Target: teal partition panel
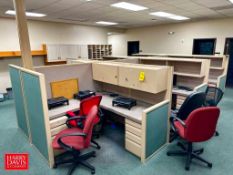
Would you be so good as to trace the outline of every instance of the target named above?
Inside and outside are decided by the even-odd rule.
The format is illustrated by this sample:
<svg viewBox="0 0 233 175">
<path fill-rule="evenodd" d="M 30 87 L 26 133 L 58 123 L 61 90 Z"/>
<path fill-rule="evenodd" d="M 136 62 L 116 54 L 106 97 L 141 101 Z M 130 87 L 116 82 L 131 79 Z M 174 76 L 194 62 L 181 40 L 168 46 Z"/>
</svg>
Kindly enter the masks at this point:
<svg viewBox="0 0 233 175">
<path fill-rule="evenodd" d="M 167 133 L 168 127 L 167 123 L 168 121 L 168 117 L 169 103 L 167 103 L 152 111 L 148 113 L 147 112 L 146 123 L 146 144 L 145 148 L 146 158 L 147 158 L 151 155 L 157 150 L 167 142 Z"/>
<path fill-rule="evenodd" d="M 220 79 L 219 85 L 218 89 L 219 87 L 224 93 L 225 89 L 226 81 L 226 76 L 222 76 Z"/>
<path fill-rule="evenodd" d="M 18 127 L 21 128 L 24 133 L 29 137 L 29 133 L 26 116 L 24 105 L 23 93 L 22 92 L 21 75 L 21 71 L 15 68 L 11 67 L 9 69 L 13 92 L 14 94 L 15 105 L 16 113 L 17 117 Z"/>
<path fill-rule="evenodd" d="M 195 91 L 199 92 L 206 92 L 206 90 L 208 86 L 207 84 L 202 86 Z"/>
<path fill-rule="evenodd" d="M 39 77 L 25 72 L 22 72 L 22 78 L 24 86 L 24 95 L 26 103 L 28 115 L 29 124 L 30 128 L 32 142 L 46 159 L 49 160 L 48 148 L 47 143 L 47 138 L 45 125 L 43 108 L 42 97 L 41 93 Z"/>
</svg>

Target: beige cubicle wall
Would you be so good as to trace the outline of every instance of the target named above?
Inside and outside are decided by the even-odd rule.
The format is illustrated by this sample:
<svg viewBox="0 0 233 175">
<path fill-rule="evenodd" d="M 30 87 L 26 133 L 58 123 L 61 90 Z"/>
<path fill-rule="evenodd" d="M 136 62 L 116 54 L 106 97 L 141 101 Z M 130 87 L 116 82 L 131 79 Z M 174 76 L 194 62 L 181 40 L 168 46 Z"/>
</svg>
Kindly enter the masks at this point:
<svg viewBox="0 0 233 175">
<path fill-rule="evenodd" d="M 21 68 L 12 66 L 12 81 L 18 83 L 13 83 L 13 89 L 20 89 L 19 94 L 16 93 L 22 101 L 25 101 L 21 92 L 25 92 L 28 97 L 32 90 L 36 91 L 30 100 L 31 103 L 16 103 L 16 109 L 26 109 L 28 104 L 31 109 L 38 109 L 42 108 L 41 112 L 36 115 L 38 122 L 34 123 L 38 126 L 30 128 L 38 135 L 33 136 L 32 144 L 39 145 L 39 150 L 49 163 L 51 168 L 54 163 L 54 155 L 60 153 L 53 151 L 51 142 L 58 132 L 66 128 L 65 122 L 67 118 L 65 115 L 66 111 L 72 110 L 73 111 L 79 110 L 80 101 L 73 99 L 69 100 L 69 104 L 49 110 L 47 106 L 47 99 L 51 97 L 50 82 L 59 81 L 67 79 L 78 79 L 80 90 L 90 89 L 95 91 L 103 96 L 101 103 L 101 107 L 119 115 L 124 119 L 125 127 L 125 149 L 140 158 L 143 163 L 147 160 L 167 144 L 169 139 L 169 120 L 171 100 L 172 76 L 173 67 L 163 66 L 131 65 L 124 63 L 117 63 L 89 62 L 69 65 L 49 66 L 35 68 L 33 74 L 38 75 L 39 79 L 32 74 L 32 78 L 25 77 L 27 82 L 25 86 L 17 86 L 22 85 Z M 112 98 L 105 92 L 115 92 L 123 96 L 137 99 L 137 105 L 130 110 L 112 105 L 113 96 Z M 111 74 L 102 71 L 102 69 L 112 71 L 109 67 L 116 66 L 117 69 L 111 76 L 117 75 L 117 81 L 115 82 L 107 78 L 102 79 L 101 74 L 106 77 Z M 17 116 L 24 118 L 18 122 L 24 122 L 24 125 L 19 124 L 19 126 L 25 126 L 28 117 L 24 111 L 17 110 Z M 153 80 L 150 75 L 154 73 L 162 75 Z M 127 70 L 133 72 L 129 78 L 127 74 L 120 74 Z M 138 79 L 141 72 L 144 72 L 144 80 Z M 38 133 L 38 127 L 44 135 Z M 131 82 L 127 84 L 123 81 Z M 28 130 L 24 127 L 24 132 Z M 24 70 L 30 73 L 30 70 Z M 29 116 L 33 116 L 31 112 Z M 36 82 L 34 84 L 32 80 Z"/>
<path fill-rule="evenodd" d="M 225 87 L 227 74 L 229 61 L 229 56 L 227 55 L 187 55 L 169 54 L 165 54 L 147 53 L 140 53 L 138 54 L 134 54 L 134 56 L 143 57 L 168 57 L 176 59 L 182 58 L 197 59 L 209 59 L 211 62 L 209 72 L 209 76 L 208 83 L 210 86 L 214 86 L 219 88 L 224 91 L 225 91 Z"/>
</svg>

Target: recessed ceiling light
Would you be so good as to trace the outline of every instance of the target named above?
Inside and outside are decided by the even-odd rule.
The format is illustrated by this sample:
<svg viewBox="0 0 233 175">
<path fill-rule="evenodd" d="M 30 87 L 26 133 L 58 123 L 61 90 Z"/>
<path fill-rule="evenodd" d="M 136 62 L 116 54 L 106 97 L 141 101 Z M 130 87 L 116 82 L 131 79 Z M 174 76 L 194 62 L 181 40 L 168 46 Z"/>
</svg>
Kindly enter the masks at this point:
<svg viewBox="0 0 233 175">
<path fill-rule="evenodd" d="M 232 3 L 233 3 L 233 0 L 228 0 Z"/>
<path fill-rule="evenodd" d="M 186 20 L 190 19 L 190 18 L 182 16 L 180 16 L 176 15 L 178 16 L 174 16 L 168 17 L 175 20 Z"/>
<path fill-rule="evenodd" d="M 139 11 L 144 10 L 149 8 L 142 6 L 126 2 L 118 2 L 120 3 L 116 3 L 111 5 L 112 7 L 121 8 L 132 11 Z"/>
<path fill-rule="evenodd" d="M 149 14 L 152 15 L 162 17 L 171 19 L 176 20 L 187 20 L 191 18 L 186 17 L 173 14 L 165 12 L 159 11 L 161 12 L 153 12 Z"/>
<path fill-rule="evenodd" d="M 26 12 L 26 14 L 25 12 L 26 16 L 31 17 L 42 17 L 47 16 L 45 14 L 30 12 Z M 13 10 L 8 10 L 4 13 L 6 14 L 11 15 L 16 15 L 16 12 Z"/>
<path fill-rule="evenodd" d="M 96 22 L 97 24 L 106 25 L 117 25 L 119 23 L 111 22 L 103 21 L 100 21 Z"/>
</svg>

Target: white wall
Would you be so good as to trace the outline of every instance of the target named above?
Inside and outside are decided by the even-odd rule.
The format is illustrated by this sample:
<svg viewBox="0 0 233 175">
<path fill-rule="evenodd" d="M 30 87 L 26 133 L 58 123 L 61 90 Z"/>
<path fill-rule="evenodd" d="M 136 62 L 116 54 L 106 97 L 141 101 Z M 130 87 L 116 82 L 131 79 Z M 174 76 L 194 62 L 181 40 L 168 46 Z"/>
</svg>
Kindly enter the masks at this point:
<svg viewBox="0 0 233 175">
<path fill-rule="evenodd" d="M 233 30 L 232 26 L 233 22 L 233 18 L 226 19 L 210 20 L 195 22 L 190 22 L 171 24 L 140 28 L 132 29 L 127 30 L 126 33 L 122 34 L 109 36 L 109 41 L 108 39 L 109 44 L 113 44 L 113 55 L 127 55 L 127 41 L 135 41 L 140 40 L 140 49 L 144 52 L 156 53 L 179 54 L 192 54 L 193 40 L 195 38 L 217 38 L 216 51 L 223 53 L 224 49 L 225 39 L 227 37 L 233 37 Z M 168 32 L 175 32 L 175 35 L 168 35 Z"/>
<path fill-rule="evenodd" d="M 28 23 L 30 42 L 32 50 L 40 50 L 43 43 L 44 44 L 107 44 L 107 33 L 109 29 L 105 28 L 88 26 L 84 26 L 72 24 L 58 23 L 50 22 L 34 21 L 30 20 Z M 0 18 L 0 51 L 11 51 L 20 50 L 19 45 L 17 29 L 15 21 L 16 20 L 4 18 Z M 13 64 L 20 65 L 22 60 L 15 58 L 9 59 L 0 59 L 0 92 L 5 92 L 5 88 L 11 86 L 9 77 L 8 68 L 8 64 Z M 33 58 L 34 62 L 34 65 L 43 65 L 43 58 Z"/>
</svg>

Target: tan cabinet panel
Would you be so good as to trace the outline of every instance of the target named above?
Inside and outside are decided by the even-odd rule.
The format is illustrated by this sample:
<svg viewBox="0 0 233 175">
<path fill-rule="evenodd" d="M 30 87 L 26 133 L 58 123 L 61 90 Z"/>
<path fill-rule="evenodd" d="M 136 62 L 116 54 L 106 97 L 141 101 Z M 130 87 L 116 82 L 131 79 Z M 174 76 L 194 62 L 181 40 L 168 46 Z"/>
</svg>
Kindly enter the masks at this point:
<svg viewBox="0 0 233 175">
<path fill-rule="evenodd" d="M 93 75 L 93 79 L 99 81 L 112 84 L 117 85 L 118 85 L 118 67 L 117 65 L 103 64 L 97 64 L 93 63 L 92 65 Z"/>
<path fill-rule="evenodd" d="M 148 68 L 144 67 L 143 68 L 137 67 L 127 67 L 121 66 L 123 67 L 119 67 L 119 85 L 125 87 L 148 92 L 153 93 L 158 93 L 163 91 L 166 90 L 167 86 L 167 81 L 165 81 L 167 76 L 167 69 L 152 68 Z M 139 77 L 142 72 L 144 75 L 144 80 L 140 81 L 139 78 Z"/>
</svg>

